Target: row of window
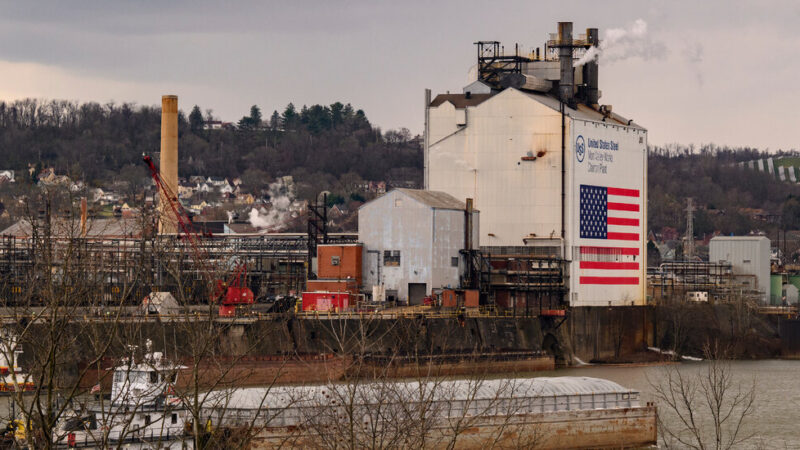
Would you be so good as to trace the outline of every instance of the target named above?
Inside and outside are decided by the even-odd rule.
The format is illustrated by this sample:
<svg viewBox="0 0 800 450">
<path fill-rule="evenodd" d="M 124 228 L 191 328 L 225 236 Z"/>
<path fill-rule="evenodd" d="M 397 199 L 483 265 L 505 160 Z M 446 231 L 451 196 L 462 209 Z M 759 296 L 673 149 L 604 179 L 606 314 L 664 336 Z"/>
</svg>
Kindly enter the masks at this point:
<svg viewBox="0 0 800 450">
<path fill-rule="evenodd" d="M 401 260 L 401 252 L 398 250 L 385 250 L 383 256 L 384 266 L 400 266 Z M 451 257 L 451 267 L 459 267 L 459 257 Z"/>
</svg>

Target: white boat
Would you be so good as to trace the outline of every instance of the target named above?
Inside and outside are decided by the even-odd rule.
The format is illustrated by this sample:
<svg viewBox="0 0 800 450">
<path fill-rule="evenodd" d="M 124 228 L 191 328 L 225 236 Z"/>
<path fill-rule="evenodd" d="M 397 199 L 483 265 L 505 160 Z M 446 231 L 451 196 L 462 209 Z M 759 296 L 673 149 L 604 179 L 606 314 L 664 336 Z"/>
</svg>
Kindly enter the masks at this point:
<svg viewBox="0 0 800 450">
<path fill-rule="evenodd" d="M 108 400 L 101 399 L 76 406 L 70 415 L 60 420 L 54 438 L 56 448 L 91 448 L 172 449 L 193 448 L 193 439 L 187 431 L 187 420 L 190 416 L 180 399 L 173 395 L 173 387 L 177 379 L 178 370 L 184 367 L 166 361 L 161 352 L 151 352 L 152 342 L 148 340 L 146 353 L 141 361 L 136 362 L 133 356 L 124 359 L 121 365 L 114 367 L 111 396 Z"/>
<path fill-rule="evenodd" d="M 18 344 L 18 336 L 4 331 L 0 336 L 0 394 L 8 394 L 16 392 L 20 390 L 25 391 L 32 391 L 36 386 L 30 378 L 30 374 L 26 372 L 18 366 L 19 356 L 23 353 L 22 349 Z"/>
</svg>

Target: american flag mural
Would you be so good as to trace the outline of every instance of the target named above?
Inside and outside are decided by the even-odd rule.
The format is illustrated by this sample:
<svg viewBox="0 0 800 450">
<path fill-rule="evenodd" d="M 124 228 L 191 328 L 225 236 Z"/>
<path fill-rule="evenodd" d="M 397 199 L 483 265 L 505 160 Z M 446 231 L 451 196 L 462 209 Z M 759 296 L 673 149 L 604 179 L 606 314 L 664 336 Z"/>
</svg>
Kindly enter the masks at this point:
<svg viewBox="0 0 800 450">
<path fill-rule="evenodd" d="M 640 190 L 581 184 L 579 203 L 579 235 L 581 239 L 595 241 L 596 244 L 580 246 L 579 285 L 640 285 L 640 263 L 641 199 Z"/>
</svg>

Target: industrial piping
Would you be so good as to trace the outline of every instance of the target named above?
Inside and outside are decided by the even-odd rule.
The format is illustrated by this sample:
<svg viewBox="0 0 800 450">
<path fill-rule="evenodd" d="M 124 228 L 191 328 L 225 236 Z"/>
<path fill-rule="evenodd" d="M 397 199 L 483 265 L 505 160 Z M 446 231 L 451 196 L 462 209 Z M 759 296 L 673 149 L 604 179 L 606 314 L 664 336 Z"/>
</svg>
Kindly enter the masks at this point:
<svg viewBox="0 0 800 450">
<path fill-rule="evenodd" d="M 162 95 L 161 130 L 160 172 L 159 176 L 169 192 L 177 198 L 170 199 L 177 204 L 178 180 L 178 97 L 174 95 Z M 168 206 L 170 202 L 162 191 L 159 201 L 159 232 L 169 234 L 178 232 L 177 220 Z"/>
</svg>

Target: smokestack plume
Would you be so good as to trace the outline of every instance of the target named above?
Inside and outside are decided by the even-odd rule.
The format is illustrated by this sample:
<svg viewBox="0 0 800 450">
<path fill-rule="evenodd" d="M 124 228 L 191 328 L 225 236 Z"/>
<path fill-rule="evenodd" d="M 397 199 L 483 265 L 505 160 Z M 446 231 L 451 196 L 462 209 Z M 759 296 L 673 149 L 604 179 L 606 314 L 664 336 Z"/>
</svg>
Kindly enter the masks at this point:
<svg viewBox="0 0 800 450">
<path fill-rule="evenodd" d="M 572 22 L 558 22 L 558 38 L 559 50 L 560 72 L 559 93 L 560 99 L 564 102 L 569 104 L 573 103 L 574 85 L 573 59 L 572 54 L 573 50 L 572 45 Z"/>
<path fill-rule="evenodd" d="M 586 86 L 586 100 L 589 105 L 598 105 L 600 96 L 598 78 L 599 67 L 597 58 L 593 58 L 583 66 L 583 79 Z M 587 42 L 593 47 L 586 52 L 593 50 L 597 52 L 599 45 L 599 33 L 597 28 L 590 28 L 586 30 Z"/>
<path fill-rule="evenodd" d="M 162 100 L 161 131 L 160 177 L 169 192 L 175 197 L 172 201 L 177 202 L 178 184 L 178 97 L 174 95 L 163 95 Z M 177 233 L 177 221 L 167 199 L 162 192 L 159 204 L 159 233 Z"/>
</svg>

